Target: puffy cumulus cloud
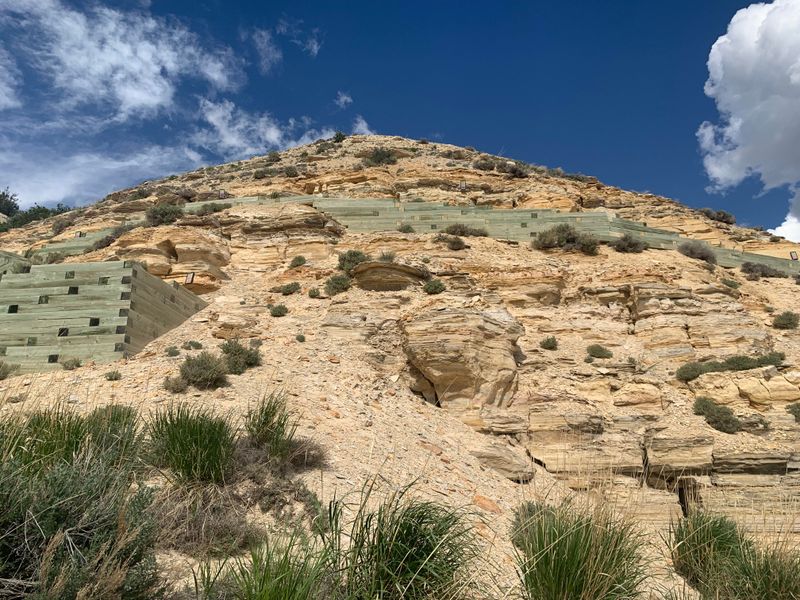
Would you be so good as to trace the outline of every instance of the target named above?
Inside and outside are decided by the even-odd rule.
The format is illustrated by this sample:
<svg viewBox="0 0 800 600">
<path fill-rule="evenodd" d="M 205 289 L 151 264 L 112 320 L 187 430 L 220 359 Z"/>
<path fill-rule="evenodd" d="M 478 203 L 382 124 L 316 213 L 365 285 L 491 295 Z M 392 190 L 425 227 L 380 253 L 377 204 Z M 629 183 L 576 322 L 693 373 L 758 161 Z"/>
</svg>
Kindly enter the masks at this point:
<svg viewBox="0 0 800 600">
<path fill-rule="evenodd" d="M 341 110 L 353 103 L 353 98 L 348 92 L 338 91 L 334 102 Z"/>
<path fill-rule="evenodd" d="M 21 104 L 17 94 L 18 82 L 20 75 L 13 58 L 0 46 L 0 110 L 19 107 Z"/>
<path fill-rule="evenodd" d="M 133 115 L 151 115 L 173 106 L 178 84 L 184 77 L 205 80 L 213 89 L 228 90 L 236 88 L 243 77 L 240 62 L 227 47 L 207 48 L 199 37 L 180 23 L 155 17 L 144 12 L 126 12 L 98 5 L 89 12 L 82 12 L 66 5 L 59 0 L 3 0 L 0 4 L 1 24 L 6 30 L 23 33 L 15 36 L 15 47 L 22 56 L 30 61 L 32 67 L 49 78 L 65 106 L 72 107 L 87 104 L 108 104 L 122 121 Z"/>
<path fill-rule="evenodd" d="M 729 24 L 727 32 L 716 41 L 710 52 L 708 62 L 709 77 L 704 92 L 715 101 L 720 115 L 719 123 L 703 122 L 697 133 L 705 168 L 714 189 L 720 191 L 737 185 L 750 176 L 758 177 L 766 190 L 786 186 L 795 194 L 786 220 L 775 232 L 800 242 L 800 108 L 800 0 L 776 0 L 770 4 L 754 4 L 737 12 Z"/>
<path fill-rule="evenodd" d="M 59 202 L 74 204 L 84 204 L 101 198 L 113 190 L 123 188 L 137 182 L 174 172 L 178 172 L 194 168 L 200 164 L 200 157 L 187 148 L 176 148 L 154 145 L 116 152 L 110 155 L 89 150 L 79 150 L 70 154 L 62 149 L 46 149 L 40 146 L 16 143 L 12 146 L 5 142 L 0 145 L 0 171 L 6 175 L 4 181 L 19 197 L 23 208 L 36 204 L 53 204 Z"/>
<path fill-rule="evenodd" d="M 280 47 L 276 43 L 272 34 L 269 30 L 261 29 L 255 29 L 252 34 L 252 40 L 258 54 L 259 60 L 259 69 L 262 74 L 269 74 L 283 59 L 283 53 Z"/>
<path fill-rule="evenodd" d="M 376 132 L 370 129 L 369 125 L 365 119 L 361 115 L 357 115 L 354 121 L 352 129 L 352 134 L 370 135 L 374 135 Z"/>
<path fill-rule="evenodd" d="M 200 101 L 200 115 L 208 126 L 200 129 L 192 135 L 191 141 L 193 145 L 227 159 L 235 159 L 260 154 L 273 149 L 283 149 L 312 142 L 317 139 L 329 137 L 335 133 L 333 129 L 328 128 L 318 129 L 312 128 L 310 120 L 306 118 L 297 120 L 292 119 L 285 123 L 280 122 L 268 113 L 254 113 L 241 109 L 229 100 L 214 101 L 203 97 Z"/>
</svg>

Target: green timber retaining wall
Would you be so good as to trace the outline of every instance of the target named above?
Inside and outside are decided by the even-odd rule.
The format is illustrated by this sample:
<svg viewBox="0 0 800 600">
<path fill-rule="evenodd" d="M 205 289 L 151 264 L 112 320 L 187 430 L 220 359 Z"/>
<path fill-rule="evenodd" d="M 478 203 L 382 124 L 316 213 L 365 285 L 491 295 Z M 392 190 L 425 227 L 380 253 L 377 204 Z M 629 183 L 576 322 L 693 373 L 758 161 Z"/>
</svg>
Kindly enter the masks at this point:
<svg viewBox="0 0 800 600">
<path fill-rule="evenodd" d="M 22 272 L 29 269 L 31 264 L 29 260 L 21 256 L 8 252 L 0 251 L 0 276 L 9 273 Z"/>
<path fill-rule="evenodd" d="M 140 265 L 129 261 L 33 265 L 27 273 L 6 273 L 0 277 L 0 360 L 19 367 L 21 373 L 61 368 L 60 363 L 75 358 L 82 361 L 109 362 L 138 352 L 150 341 L 178 325 L 205 306 L 206 302 L 177 284 L 169 284 L 150 274 Z"/>
<path fill-rule="evenodd" d="M 649 227 L 645 224 L 619 218 L 610 211 L 602 210 L 579 212 L 564 212 L 548 209 L 498 209 L 486 206 L 447 205 L 440 202 L 420 202 L 390 199 L 329 198 L 316 196 L 294 196 L 278 198 L 258 197 L 231 198 L 187 204 L 184 208 L 188 212 L 195 212 L 205 205 L 226 203 L 231 205 L 298 203 L 311 205 L 355 232 L 394 231 L 404 224 L 412 225 L 416 233 L 428 233 L 442 231 L 450 224 L 459 223 L 485 228 L 492 238 L 524 242 L 530 242 L 542 231 L 561 223 L 571 224 L 579 231 L 592 234 L 602 242 L 611 242 L 627 234 L 646 242 L 651 248 L 669 250 L 677 248 L 679 244 L 689 239 L 672 232 Z M 708 245 L 716 255 L 719 266 L 736 267 L 747 261 L 768 265 L 789 273 L 800 273 L 800 262 L 786 259 Z"/>
</svg>

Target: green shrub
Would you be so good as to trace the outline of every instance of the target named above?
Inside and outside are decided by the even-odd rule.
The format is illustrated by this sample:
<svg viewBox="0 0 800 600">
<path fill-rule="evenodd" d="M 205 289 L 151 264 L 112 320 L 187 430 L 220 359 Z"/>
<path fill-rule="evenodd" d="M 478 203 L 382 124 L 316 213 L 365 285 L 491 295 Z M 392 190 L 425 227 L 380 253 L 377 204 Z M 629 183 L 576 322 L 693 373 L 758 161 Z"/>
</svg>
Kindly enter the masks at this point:
<svg viewBox="0 0 800 600">
<path fill-rule="evenodd" d="M 175 357 L 180 355 L 180 350 L 175 346 L 170 346 L 165 349 L 165 354 L 169 357 Z"/>
<path fill-rule="evenodd" d="M 733 289 L 737 289 L 739 288 L 741 284 L 733 279 L 723 278 L 721 281 L 722 284 L 728 287 Z"/>
<path fill-rule="evenodd" d="M 777 329 L 788 330 L 797 329 L 800 322 L 800 315 L 790 311 L 785 311 L 780 314 L 775 316 L 773 320 L 773 327 Z"/>
<path fill-rule="evenodd" d="M 455 236 L 446 240 L 446 244 L 449 250 L 458 251 L 464 249 L 466 246 L 466 244 L 462 238 Z"/>
<path fill-rule="evenodd" d="M 366 166 L 374 166 L 395 164 L 397 160 L 394 154 L 391 150 L 381 147 L 375 149 L 363 159 L 363 164 Z"/>
<path fill-rule="evenodd" d="M 306 339 L 304 335 L 302 334 L 297 334 L 295 337 L 296 341 L 300 342 L 302 343 L 306 341 Z"/>
<path fill-rule="evenodd" d="M 712 209 L 708 208 L 702 208 L 697 211 L 712 220 L 729 224 L 736 224 L 736 219 L 734 215 L 726 211 L 722 210 L 716 211 Z"/>
<path fill-rule="evenodd" d="M 747 275 L 756 277 L 757 278 L 763 277 L 768 278 L 784 278 L 788 277 L 788 274 L 773 267 L 763 264 L 751 262 L 745 262 L 740 267 L 741 271 Z"/>
<path fill-rule="evenodd" d="M 0 223 L 0 232 L 4 232 L 16 228 L 22 227 L 32 222 L 41 220 L 73 210 L 69 207 L 59 202 L 55 208 L 49 208 L 37 205 L 27 209 L 15 211 L 5 223 Z"/>
<path fill-rule="evenodd" d="M 379 255 L 378 260 L 385 263 L 393 263 L 396 257 L 396 253 L 392 251 L 384 251 Z"/>
<path fill-rule="evenodd" d="M 291 418 L 287 408 L 286 394 L 273 392 L 262 397 L 256 405 L 249 410 L 245 418 L 245 428 L 256 446 L 264 449 L 272 460 L 283 461 L 287 459 L 295 446 L 295 434 L 297 427 L 296 421 Z"/>
<path fill-rule="evenodd" d="M 796 422 L 800 423 L 800 402 L 796 402 L 786 406 L 787 413 L 788 412 L 794 416 Z"/>
<path fill-rule="evenodd" d="M 287 177 L 291 178 L 295 178 L 299 176 L 299 173 L 296 167 L 289 165 L 291 166 L 287 166 L 284 170 L 284 175 Z"/>
<path fill-rule="evenodd" d="M 716 257 L 713 251 L 706 243 L 696 240 L 690 240 L 680 244 L 677 249 L 680 253 L 688 257 L 699 260 L 704 261 L 709 264 L 715 265 L 717 261 Z"/>
<path fill-rule="evenodd" d="M 536 502 L 527 502 L 518 509 L 512 527 L 511 538 L 517 550 L 516 561 L 526 600 L 554 599 L 565 600 L 631 600 L 641 596 L 641 585 L 645 578 L 646 563 L 641 550 L 644 545 L 642 537 L 631 522 L 617 518 L 607 509 L 599 508 L 591 512 L 578 510 L 568 503 L 553 508 Z"/>
<path fill-rule="evenodd" d="M 267 164 L 274 164 L 281 161 L 281 157 L 279 152 L 275 151 L 270 151 L 264 161 Z"/>
<path fill-rule="evenodd" d="M 261 364 L 261 356 L 259 350 L 255 348 L 245 347 L 237 339 L 223 341 L 220 347 L 225 358 L 228 373 L 233 374 L 242 374 L 248 369 L 257 366 Z"/>
<path fill-rule="evenodd" d="M 676 378 L 681 381 L 687 382 L 697 378 L 704 373 L 730 371 L 737 371 L 748 370 L 768 366 L 780 366 L 785 358 L 785 354 L 781 352 L 771 352 L 764 355 L 754 357 L 750 357 L 742 355 L 737 355 L 726 358 L 724 361 L 690 362 L 680 367 L 676 372 Z"/>
<path fill-rule="evenodd" d="M 732 434 L 741 430 L 741 423 L 729 407 L 717 405 L 712 399 L 705 397 L 698 397 L 695 401 L 693 407 L 694 414 L 703 416 L 708 424 L 715 429 L 722 432 Z"/>
<path fill-rule="evenodd" d="M 140 221 L 135 223 L 128 223 L 117 226 L 111 232 L 92 244 L 88 251 L 94 251 L 108 247 L 124 234 L 133 230 L 141 226 Z"/>
<path fill-rule="evenodd" d="M 220 484 L 224 483 L 234 455 L 235 443 L 234 431 L 226 419 L 215 416 L 206 409 L 179 404 L 174 405 L 155 413 L 150 421 L 149 432 L 151 443 L 151 455 L 156 465 L 169 468 L 178 479 L 185 482 L 194 482 Z"/>
<path fill-rule="evenodd" d="M 338 268 L 349 275 L 354 267 L 363 262 L 371 260 L 370 256 L 358 250 L 349 250 L 339 255 L 338 264 Z"/>
<path fill-rule="evenodd" d="M 61 364 L 64 370 L 74 370 L 82 366 L 81 360 L 77 358 L 70 358 L 62 361 Z"/>
<path fill-rule="evenodd" d="M 598 344 L 591 344 L 586 349 L 588 355 L 594 358 L 601 359 L 605 359 L 610 358 L 614 355 L 612 352 L 603 346 Z"/>
<path fill-rule="evenodd" d="M 648 247 L 647 243 L 634 237 L 631 235 L 626 233 L 620 238 L 611 243 L 610 246 L 618 252 L 625 253 L 641 253 Z"/>
<path fill-rule="evenodd" d="M 599 242 L 591 234 L 578 233 L 576 229 L 571 225 L 567 224 L 560 224 L 539 233 L 533 243 L 533 247 L 539 250 L 543 250 L 559 248 L 565 251 L 572 251 L 576 250 L 588 255 L 596 255 Z"/>
<path fill-rule="evenodd" d="M 203 347 L 202 343 L 194 340 L 190 340 L 183 343 L 181 347 L 184 350 L 191 350 L 202 349 Z"/>
<path fill-rule="evenodd" d="M 481 156 L 472 163 L 472 167 L 478 170 L 489 171 L 494 170 L 495 166 L 495 160 L 488 156 Z"/>
<path fill-rule="evenodd" d="M 163 383 L 163 388 L 173 394 L 185 392 L 188 388 L 188 384 L 186 380 L 179 376 L 166 376 Z"/>
<path fill-rule="evenodd" d="M 4 361 L 0 361 L 0 381 L 4 380 L 17 370 L 19 369 L 19 365 L 9 363 Z"/>
<path fill-rule="evenodd" d="M 208 203 L 200 207 L 194 214 L 198 216 L 205 216 L 217 213 L 227 209 L 232 208 L 233 205 L 230 203 Z"/>
<path fill-rule="evenodd" d="M 423 291 L 428 294 L 433 295 L 441 293 L 446 290 L 445 284 L 441 280 L 437 279 L 429 279 L 423 286 Z"/>
<path fill-rule="evenodd" d="M 150 206 L 146 212 L 145 219 L 148 226 L 153 227 L 161 225 L 174 223 L 183 216 L 184 212 L 182 207 L 176 205 L 163 203 Z"/>
<path fill-rule="evenodd" d="M 315 287 L 310 289 L 309 288 L 308 295 L 310 298 L 319 298 L 320 296 L 320 292 L 318 288 Z"/>
<path fill-rule="evenodd" d="M 458 223 L 454 223 L 446 227 L 443 231 L 447 234 L 456 236 L 473 237 L 488 237 L 488 231 L 484 228 L 477 228 Z"/>
<path fill-rule="evenodd" d="M 280 317 L 285 316 L 288 312 L 288 308 L 282 304 L 278 304 L 270 308 L 270 315 L 273 317 Z"/>
<path fill-rule="evenodd" d="M 195 356 L 187 356 L 181 365 L 180 370 L 180 375 L 183 380 L 189 384 L 199 389 L 214 389 L 227 384 L 226 369 L 225 361 L 220 357 L 212 354 L 206 351 L 204 351 Z"/>
<path fill-rule="evenodd" d="M 371 487 L 367 487 L 354 519 L 345 532 L 342 516 L 344 504 L 333 501 L 330 508 L 331 533 L 324 535 L 325 546 L 333 560 L 332 571 L 338 575 L 337 587 L 342 597 L 363 600 L 376 599 L 419 600 L 456 598 L 465 592 L 465 580 L 470 579 L 469 569 L 479 553 L 471 527 L 464 516 L 459 510 L 432 502 L 408 498 L 408 487 L 394 494 L 374 509 L 368 509 Z"/>
<path fill-rule="evenodd" d="M 109 381 L 116 381 L 121 380 L 122 376 L 120 372 L 117 370 L 112 370 L 114 371 L 109 371 L 104 374 L 105 379 Z"/>
<path fill-rule="evenodd" d="M 403 224 L 402 224 L 398 227 L 398 231 L 402 233 L 414 233 L 415 231 L 412 225 L 407 223 Z"/>
<path fill-rule="evenodd" d="M 269 170 L 265 169 L 258 169 L 253 172 L 253 179 L 254 179 L 258 180 L 267 178 L 269 174 Z"/>
<path fill-rule="evenodd" d="M 341 275 L 335 275 L 330 277 L 325 283 L 325 291 L 328 296 L 333 296 L 346 291 L 351 287 L 351 278 L 343 274 Z"/>
<path fill-rule="evenodd" d="M 338 144 L 344 141 L 347 137 L 343 132 L 339 131 L 337 131 L 331 139 L 333 142 Z"/>
<path fill-rule="evenodd" d="M 549 336 L 542 339 L 539 344 L 540 348 L 547 350 L 555 350 L 558 348 L 558 344 L 557 339 L 553 336 Z"/>
<path fill-rule="evenodd" d="M 293 257 L 289 265 L 289 268 L 295 268 L 299 267 L 307 263 L 305 256 L 299 255 L 294 257 Z"/>
<path fill-rule="evenodd" d="M 282 295 L 286 296 L 291 295 L 300 291 L 301 287 L 298 282 L 292 282 L 278 287 L 273 291 L 279 291 Z"/>
</svg>

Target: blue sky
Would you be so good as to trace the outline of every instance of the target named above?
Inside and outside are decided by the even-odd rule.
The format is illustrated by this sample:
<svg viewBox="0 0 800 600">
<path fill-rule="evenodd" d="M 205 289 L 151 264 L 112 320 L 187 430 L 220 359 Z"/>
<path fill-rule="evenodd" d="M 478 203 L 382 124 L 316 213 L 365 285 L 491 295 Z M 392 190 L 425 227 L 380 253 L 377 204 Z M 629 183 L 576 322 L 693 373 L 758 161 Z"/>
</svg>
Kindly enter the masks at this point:
<svg viewBox="0 0 800 600">
<path fill-rule="evenodd" d="M 783 222 L 800 173 L 800 132 L 800 59 L 794 19 L 800 12 L 800 0 L 779 0 L 739 12 L 739 31 L 728 26 L 746 2 L 622 2 L 272 2 L 125 0 L 104 3 L 58 0 L 0 0 L 0 187 L 11 186 L 25 203 L 90 202 L 113 190 L 147 178 L 278 149 L 342 130 L 429 138 L 596 176 L 608 184 L 670 196 L 696 207 L 709 206 L 733 211 L 742 223 L 775 227 Z M 704 93 L 711 47 L 728 32 L 715 61 L 721 65 L 710 97 Z M 765 92 L 744 106 L 741 90 L 765 88 Z"/>
</svg>

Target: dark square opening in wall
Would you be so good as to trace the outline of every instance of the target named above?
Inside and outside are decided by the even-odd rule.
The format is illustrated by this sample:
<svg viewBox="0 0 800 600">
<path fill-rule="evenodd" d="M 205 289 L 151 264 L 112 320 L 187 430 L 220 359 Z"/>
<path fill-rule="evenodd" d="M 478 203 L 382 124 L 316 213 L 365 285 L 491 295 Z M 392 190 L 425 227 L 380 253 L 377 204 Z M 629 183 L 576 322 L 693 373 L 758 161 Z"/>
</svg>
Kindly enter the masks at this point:
<svg viewBox="0 0 800 600">
<path fill-rule="evenodd" d="M 130 276 L 123 276 L 121 282 L 123 284 L 127 284 L 131 283 L 132 280 Z"/>
<path fill-rule="evenodd" d="M 47 295 L 43 295 L 38 297 L 38 304 L 48 304 L 49 302 L 49 296 Z"/>
<path fill-rule="evenodd" d="M 100 277 L 98 280 L 98 285 L 108 285 L 109 281 L 109 277 Z"/>
<path fill-rule="evenodd" d="M 5 356 L 7 350 L 5 346 L 0 346 L 0 356 Z"/>
<path fill-rule="evenodd" d="M 58 331 L 58 337 L 67 337 L 69 334 L 69 329 L 65 327 L 61 327 Z"/>
<path fill-rule="evenodd" d="M 115 343 L 115 346 L 114 351 L 117 352 L 121 352 L 124 350 L 124 346 L 123 343 Z"/>
<path fill-rule="evenodd" d="M 27 340 L 26 345 L 29 346 L 36 346 L 37 344 L 37 338 L 35 337 L 28 337 Z"/>
<path fill-rule="evenodd" d="M 78 286 L 70 286 L 68 289 L 68 295 L 77 295 L 79 290 Z"/>
<path fill-rule="evenodd" d="M 15 305 L 9 305 L 8 310 L 7 312 L 10 314 L 14 314 L 18 313 L 18 305 L 14 304 Z"/>
<path fill-rule="evenodd" d="M 118 317 L 127 317 L 129 314 L 129 309 L 123 308 L 121 309 L 119 309 Z"/>
<path fill-rule="evenodd" d="M 89 320 L 89 325 L 92 326 L 99 326 L 100 322 L 100 318 L 95 317 L 91 317 Z"/>
<path fill-rule="evenodd" d="M 65 274 L 65 279 L 74 279 L 75 277 L 75 271 L 67 271 Z"/>
<path fill-rule="evenodd" d="M 131 297 L 131 292 L 122 292 L 120 296 L 120 299 L 123 300 L 129 300 Z"/>
<path fill-rule="evenodd" d="M 437 229 L 437 225 L 435 224 L 431 224 L 430 227 L 431 230 L 433 230 Z"/>
<path fill-rule="evenodd" d="M 53 364 L 58 363 L 59 355 L 57 354 L 50 354 L 52 355 L 48 355 L 48 363 Z"/>
<path fill-rule="evenodd" d="M 126 331 L 126 326 L 122 325 L 120 325 L 116 327 L 115 332 L 117 334 L 124 334 Z"/>
</svg>

